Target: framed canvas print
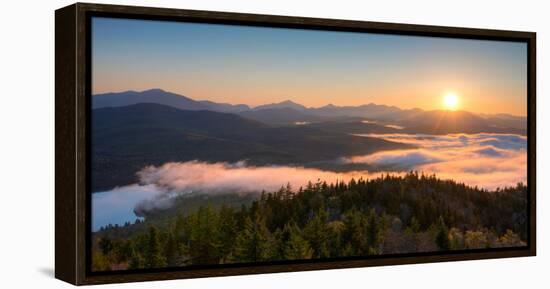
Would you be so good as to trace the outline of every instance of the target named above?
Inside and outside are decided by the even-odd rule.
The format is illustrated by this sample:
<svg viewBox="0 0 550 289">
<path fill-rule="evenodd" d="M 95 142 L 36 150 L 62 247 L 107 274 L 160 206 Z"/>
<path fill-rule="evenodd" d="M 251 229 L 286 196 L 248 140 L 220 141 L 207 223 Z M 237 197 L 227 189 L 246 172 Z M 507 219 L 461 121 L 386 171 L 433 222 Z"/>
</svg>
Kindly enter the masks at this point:
<svg viewBox="0 0 550 289">
<path fill-rule="evenodd" d="M 56 277 L 77 285 L 182 278 L 528 256 L 536 253 L 535 186 L 535 33 L 293 17 L 89 4 L 80 3 L 56 10 Z"/>
</svg>

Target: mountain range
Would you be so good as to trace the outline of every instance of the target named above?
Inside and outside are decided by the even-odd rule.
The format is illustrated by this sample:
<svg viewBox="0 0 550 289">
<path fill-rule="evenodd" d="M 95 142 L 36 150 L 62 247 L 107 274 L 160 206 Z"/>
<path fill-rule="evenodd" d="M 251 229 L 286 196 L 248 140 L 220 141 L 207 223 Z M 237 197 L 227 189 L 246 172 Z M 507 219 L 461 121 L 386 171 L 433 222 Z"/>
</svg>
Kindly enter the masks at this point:
<svg viewBox="0 0 550 289">
<path fill-rule="evenodd" d="M 154 103 L 161 104 L 181 109 L 190 110 L 209 110 L 223 112 L 237 112 L 250 110 L 249 106 L 243 104 L 235 105 L 223 103 L 217 103 L 209 101 L 196 101 L 185 96 L 169 92 L 159 89 L 151 89 L 139 92 L 135 91 L 129 91 L 114 93 L 107 93 L 94 95 L 92 99 L 92 108 L 115 107 L 125 106 L 142 103 Z"/>
<path fill-rule="evenodd" d="M 284 165 L 314 167 L 326 170 L 340 171 L 364 169 L 374 170 L 365 163 L 361 168 L 354 164 L 344 164 L 336 160 L 344 156 L 363 155 L 383 150 L 408 149 L 411 145 L 384 140 L 380 138 L 356 136 L 355 134 L 386 133 L 419 133 L 434 134 L 457 133 L 503 133 L 526 134 L 526 118 L 504 115 L 480 115 L 463 111 L 426 111 L 418 109 L 404 110 L 390 106 L 370 104 L 354 107 L 345 107 L 330 105 L 312 109 L 290 101 L 254 107 L 194 100 L 184 96 L 155 89 L 141 92 L 132 91 L 94 95 L 92 101 L 92 191 L 96 192 L 138 182 L 136 172 L 149 165 L 160 165 L 165 163 L 198 160 L 209 162 L 235 162 L 246 160 L 249 165 Z"/>
<path fill-rule="evenodd" d="M 435 134 L 454 133 L 475 133 L 479 132 L 496 133 L 512 133 L 526 135 L 527 122 L 525 117 L 515 116 L 504 114 L 477 114 L 465 111 L 451 111 L 439 110 L 427 111 L 420 109 L 401 109 L 395 106 L 379 105 L 373 103 L 357 106 L 338 106 L 330 104 L 316 108 L 309 108 L 289 100 L 278 103 L 267 104 L 253 107 L 243 104 L 218 103 L 210 101 L 197 101 L 185 96 L 158 89 L 151 89 L 140 92 L 132 91 L 113 93 L 97 94 L 92 97 L 92 108 L 119 107 L 142 103 L 155 103 L 169 106 L 180 109 L 197 111 L 204 110 L 237 114 L 248 119 L 256 120 L 269 125 L 281 126 L 290 125 L 306 125 L 324 123 L 323 126 L 340 129 L 347 129 L 354 133 L 389 132 L 394 131 L 397 127 L 401 132 L 412 133 L 431 133 Z"/>
</svg>

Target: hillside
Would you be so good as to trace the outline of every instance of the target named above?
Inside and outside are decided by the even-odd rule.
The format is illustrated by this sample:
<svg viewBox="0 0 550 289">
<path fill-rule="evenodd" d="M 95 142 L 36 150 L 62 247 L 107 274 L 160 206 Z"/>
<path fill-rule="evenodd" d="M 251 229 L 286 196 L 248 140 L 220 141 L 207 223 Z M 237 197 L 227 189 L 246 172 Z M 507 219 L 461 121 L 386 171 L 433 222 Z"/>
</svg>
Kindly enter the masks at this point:
<svg viewBox="0 0 550 289">
<path fill-rule="evenodd" d="M 511 119 L 507 122 L 501 121 L 497 123 L 496 118 L 484 118 L 475 114 L 465 111 L 451 111 L 438 110 L 434 111 L 429 111 L 407 117 L 395 122 L 405 127 L 407 132 L 434 134 L 459 133 L 501 133 L 526 134 L 526 121 L 521 122 L 521 118 Z"/>
<path fill-rule="evenodd" d="M 312 115 L 294 108 L 286 107 L 281 108 L 264 108 L 260 110 L 252 110 L 240 112 L 239 115 L 246 118 L 255 120 L 274 125 L 294 125 L 305 124 L 313 122 L 318 122 L 324 120 L 325 118 Z"/>
<path fill-rule="evenodd" d="M 444 134 L 463 133 L 467 134 L 484 133 L 497 133 L 526 135 L 526 121 L 522 122 L 520 117 L 511 118 L 483 117 L 465 111 L 427 111 L 388 121 L 369 121 L 353 119 L 317 122 L 309 124 L 310 127 L 326 131 L 339 132 L 346 132 L 356 134 L 367 134 L 372 133 L 376 134 L 397 133 L 420 134 Z"/>
<path fill-rule="evenodd" d="M 289 127 L 274 127 L 233 114 L 208 111 L 190 111 L 157 104 L 137 104 L 131 106 L 95 109 L 92 113 L 92 165 L 93 191 L 104 190 L 137 182 L 135 173 L 147 165 L 159 165 L 171 161 L 201 160 L 211 162 L 235 162 L 246 159 L 252 165 L 284 164 L 291 165 L 306 165 L 311 162 L 334 159 L 345 155 L 366 154 L 381 150 L 408 148 L 412 146 L 374 138 L 358 137 L 340 132 L 328 132 L 312 128 L 299 126 Z"/>
<path fill-rule="evenodd" d="M 208 110 L 224 112 L 236 112 L 249 110 L 249 107 L 245 105 L 235 105 L 223 103 L 217 103 L 209 101 L 197 101 L 182 95 L 165 91 L 161 89 L 152 89 L 139 92 L 137 91 L 129 91 L 113 93 L 107 93 L 94 95 L 92 98 L 92 108 L 118 107 L 144 103 L 153 103 L 165 105 L 180 109 L 191 110 Z"/>
</svg>

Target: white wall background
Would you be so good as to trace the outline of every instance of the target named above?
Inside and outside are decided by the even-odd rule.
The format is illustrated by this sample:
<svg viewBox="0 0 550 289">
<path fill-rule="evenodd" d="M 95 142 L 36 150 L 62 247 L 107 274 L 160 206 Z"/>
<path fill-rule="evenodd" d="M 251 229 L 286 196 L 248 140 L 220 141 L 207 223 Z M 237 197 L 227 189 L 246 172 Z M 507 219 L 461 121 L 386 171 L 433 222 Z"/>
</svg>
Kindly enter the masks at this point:
<svg viewBox="0 0 550 289">
<path fill-rule="evenodd" d="M 537 31 L 538 75 L 537 123 L 538 145 L 538 257 L 352 269 L 169 281 L 100 286 L 95 288 L 109 287 L 130 288 L 240 288 L 301 288 L 305 287 L 328 288 L 400 288 L 550 288 L 550 243 L 549 183 L 550 170 L 546 164 L 550 162 L 550 138 L 546 133 L 550 128 L 550 101 L 547 97 L 549 93 L 550 61 L 550 19 L 548 1 L 495 1 L 463 0 L 457 1 L 401 0 L 356 1 L 346 0 L 329 1 L 281 0 L 231 0 L 129 1 L 111 0 L 109 3 L 150 6 L 331 18 L 531 31 Z M 0 182 L 0 288 L 68 288 L 67 284 L 53 278 L 54 252 L 54 10 L 72 3 L 71 1 L 2 1 L 0 14 Z"/>
</svg>

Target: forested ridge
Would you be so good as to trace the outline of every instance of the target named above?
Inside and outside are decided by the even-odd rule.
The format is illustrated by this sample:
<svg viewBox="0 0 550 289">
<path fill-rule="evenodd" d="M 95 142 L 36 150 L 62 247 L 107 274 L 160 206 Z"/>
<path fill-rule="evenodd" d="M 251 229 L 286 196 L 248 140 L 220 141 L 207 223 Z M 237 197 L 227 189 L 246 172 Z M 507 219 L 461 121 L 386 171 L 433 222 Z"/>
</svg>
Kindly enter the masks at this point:
<svg viewBox="0 0 550 289">
<path fill-rule="evenodd" d="M 141 103 L 129 106 L 97 109 L 93 110 L 92 127 L 93 156 L 92 161 L 92 192 L 98 192 L 138 182 L 136 172 L 150 165 L 161 165 L 168 162 L 180 162 L 198 160 L 213 162 L 237 162 L 243 160 L 252 165 L 303 165 L 321 160 L 331 160 L 345 155 L 362 155 L 384 150 L 412 148 L 411 145 L 376 138 L 355 136 L 344 132 L 330 131 L 304 126 L 273 126 L 233 114 L 204 110 L 199 111 L 178 109 L 168 106 L 151 103 Z M 333 163 L 334 168 L 339 166 Z"/>
<path fill-rule="evenodd" d="M 296 189 L 286 186 L 275 192 L 262 192 L 256 200 L 240 207 L 204 205 L 190 213 L 177 215 L 167 221 L 160 223 L 148 217 L 141 221 L 123 226 L 109 226 L 92 235 L 92 271 L 183 266 L 198 264 L 215 264 L 355 256 L 487 248 L 525 246 L 527 238 L 527 187 L 523 184 L 492 191 L 467 186 L 451 180 L 441 180 L 432 175 L 428 176 L 412 172 L 403 176 L 386 176 L 368 180 L 362 179 L 330 184 L 320 181 Z"/>
</svg>

